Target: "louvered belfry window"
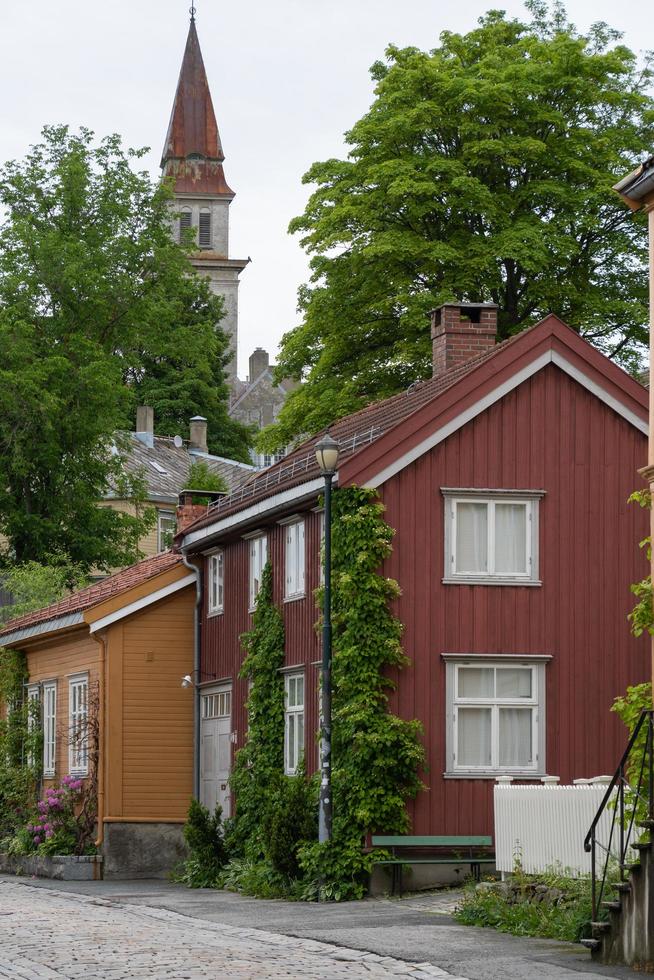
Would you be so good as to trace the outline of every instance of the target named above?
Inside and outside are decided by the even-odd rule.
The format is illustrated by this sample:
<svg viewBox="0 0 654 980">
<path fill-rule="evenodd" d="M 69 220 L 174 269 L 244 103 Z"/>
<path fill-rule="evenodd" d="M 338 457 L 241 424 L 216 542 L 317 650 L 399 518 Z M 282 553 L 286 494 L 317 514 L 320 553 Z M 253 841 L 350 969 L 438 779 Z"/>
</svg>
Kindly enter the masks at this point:
<svg viewBox="0 0 654 980">
<path fill-rule="evenodd" d="M 179 224 L 180 236 L 180 241 L 182 240 L 186 231 L 192 227 L 192 216 L 191 211 L 182 211 L 180 214 Z"/>
<path fill-rule="evenodd" d="M 203 249 L 211 249 L 211 214 L 208 212 L 201 212 L 199 216 L 199 246 Z"/>
</svg>

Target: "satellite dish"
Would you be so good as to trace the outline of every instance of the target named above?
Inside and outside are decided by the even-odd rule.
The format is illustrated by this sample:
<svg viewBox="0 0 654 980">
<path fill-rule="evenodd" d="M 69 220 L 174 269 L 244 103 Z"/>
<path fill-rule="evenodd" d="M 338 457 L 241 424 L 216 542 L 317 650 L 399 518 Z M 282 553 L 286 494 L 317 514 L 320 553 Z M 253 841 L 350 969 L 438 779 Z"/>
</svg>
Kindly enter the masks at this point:
<svg viewBox="0 0 654 980">
<path fill-rule="evenodd" d="M 175 435 L 173 440 L 175 448 L 181 448 L 183 445 L 183 440 L 181 436 L 177 435 Z"/>
</svg>

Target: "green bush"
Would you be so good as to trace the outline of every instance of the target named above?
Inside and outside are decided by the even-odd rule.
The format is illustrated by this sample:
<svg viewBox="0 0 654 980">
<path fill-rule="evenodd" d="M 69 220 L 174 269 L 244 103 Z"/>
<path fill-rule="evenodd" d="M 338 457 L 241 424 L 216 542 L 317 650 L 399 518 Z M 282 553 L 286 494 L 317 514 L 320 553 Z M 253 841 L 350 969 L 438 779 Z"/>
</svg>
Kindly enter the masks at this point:
<svg viewBox="0 0 654 980">
<path fill-rule="evenodd" d="M 301 846 L 317 838 L 317 803 L 316 781 L 306 781 L 303 765 L 296 775 L 284 777 L 277 790 L 271 797 L 265 812 L 262 825 L 265 855 L 277 872 L 291 879 L 296 879 L 301 875 L 297 852 Z"/>
<path fill-rule="evenodd" d="M 493 928 L 499 931 L 521 936 L 533 936 L 575 942 L 589 935 L 592 915 L 591 882 L 589 877 L 573 878 L 554 872 L 538 876 L 530 876 L 519 873 L 505 883 L 497 883 L 479 888 L 474 883 L 467 886 L 461 903 L 454 913 L 455 919 L 462 924 Z M 555 900 L 531 901 L 534 885 L 544 885 L 560 894 Z M 522 893 L 517 900 L 510 899 L 509 887 L 517 883 Z"/>
<path fill-rule="evenodd" d="M 217 805 L 213 814 L 197 800 L 192 799 L 183 833 L 190 855 L 175 872 L 173 876 L 174 880 L 193 888 L 214 887 L 220 872 L 228 861 L 222 829 L 222 809 Z"/>
</svg>

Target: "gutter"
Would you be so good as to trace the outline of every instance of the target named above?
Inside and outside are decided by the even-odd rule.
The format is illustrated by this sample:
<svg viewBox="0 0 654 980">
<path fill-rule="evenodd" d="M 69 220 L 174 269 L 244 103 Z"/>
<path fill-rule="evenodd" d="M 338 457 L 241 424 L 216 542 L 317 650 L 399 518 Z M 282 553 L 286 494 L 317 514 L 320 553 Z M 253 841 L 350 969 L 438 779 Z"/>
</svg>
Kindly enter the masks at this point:
<svg viewBox="0 0 654 980">
<path fill-rule="evenodd" d="M 194 657 L 193 666 L 194 728 L 193 751 L 193 796 L 198 801 L 200 797 L 200 692 L 199 682 L 201 665 L 201 640 L 202 618 L 203 581 L 202 566 L 191 562 L 185 552 L 181 551 L 182 563 L 195 575 L 196 597 L 194 612 Z"/>
</svg>

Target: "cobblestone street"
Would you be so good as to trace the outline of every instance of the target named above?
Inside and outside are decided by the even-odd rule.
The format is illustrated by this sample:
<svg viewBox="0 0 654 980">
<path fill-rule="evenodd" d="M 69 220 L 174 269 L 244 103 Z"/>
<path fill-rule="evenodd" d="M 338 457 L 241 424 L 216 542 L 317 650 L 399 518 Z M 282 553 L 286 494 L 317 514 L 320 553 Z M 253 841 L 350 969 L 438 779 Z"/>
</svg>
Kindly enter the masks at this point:
<svg viewBox="0 0 654 980">
<path fill-rule="evenodd" d="M 17 882 L 4 880 L 0 884 L 0 977 L 12 980 L 183 980 L 259 978 L 305 978 L 309 980 L 382 980 L 394 977 L 427 978 L 440 977 L 453 979 L 451 974 L 429 964 L 416 964 L 328 944 L 190 918 L 169 910 L 122 905 L 96 898 L 48 890 L 38 890 Z"/>
</svg>

